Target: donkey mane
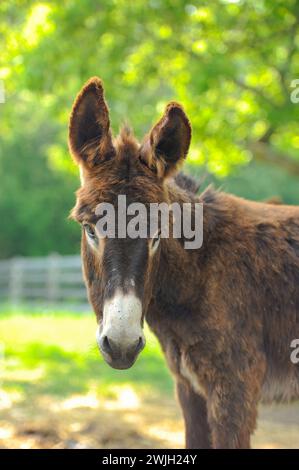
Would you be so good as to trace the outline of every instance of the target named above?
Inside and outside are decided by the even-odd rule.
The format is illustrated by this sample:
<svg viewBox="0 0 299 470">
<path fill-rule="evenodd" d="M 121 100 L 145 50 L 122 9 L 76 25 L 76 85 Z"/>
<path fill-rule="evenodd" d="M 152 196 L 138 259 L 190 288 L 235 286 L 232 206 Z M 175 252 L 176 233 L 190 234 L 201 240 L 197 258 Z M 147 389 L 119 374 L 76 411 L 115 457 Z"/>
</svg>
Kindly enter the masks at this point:
<svg viewBox="0 0 299 470">
<path fill-rule="evenodd" d="M 131 127 L 126 123 L 121 126 L 120 131 L 117 137 L 113 141 L 114 147 L 118 149 L 117 155 L 122 159 L 124 159 L 128 161 L 132 160 L 134 161 L 138 156 L 138 150 L 140 145 L 135 136 Z"/>
</svg>

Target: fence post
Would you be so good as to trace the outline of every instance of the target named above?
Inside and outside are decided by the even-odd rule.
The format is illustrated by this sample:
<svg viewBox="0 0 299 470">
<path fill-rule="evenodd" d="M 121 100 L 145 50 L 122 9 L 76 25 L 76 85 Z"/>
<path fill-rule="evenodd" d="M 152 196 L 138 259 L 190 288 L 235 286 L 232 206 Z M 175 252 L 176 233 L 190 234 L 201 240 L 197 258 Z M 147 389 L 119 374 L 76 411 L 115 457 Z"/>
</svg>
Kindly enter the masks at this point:
<svg viewBox="0 0 299 470">
<path fill-rule="evenodd" d="M 23 286 L 23 260 L 22 257 L 12 258 L 10 262 L 9 286 L 10 299 L 12 304 L 20 304 L 22 300 Z"/>
<path fill-rule="evenodd" d="M 55 303 L 53 302 L 58 301 L 59 295 L 59 278 L 58 280 L 59 272 L 59 263 L 60 257 L 57 253 L 53 253 L 48 256 L 47 262 L 48 260 L 48 266 L 47 289 L 47 298 L 50 302 Z"/>
</svg>

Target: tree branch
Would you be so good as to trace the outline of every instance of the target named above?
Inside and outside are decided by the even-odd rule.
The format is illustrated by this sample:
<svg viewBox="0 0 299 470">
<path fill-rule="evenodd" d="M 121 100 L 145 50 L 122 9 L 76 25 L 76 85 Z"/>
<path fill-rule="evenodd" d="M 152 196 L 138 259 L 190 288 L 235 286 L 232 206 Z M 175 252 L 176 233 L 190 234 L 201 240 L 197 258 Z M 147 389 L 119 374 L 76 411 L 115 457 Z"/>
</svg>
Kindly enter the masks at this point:
<svg viewBox="0 0 299 470">
<path fill-rule="evenodd" d="M 288 51 L 286 59 L 282 67 L 280 68 L 276 68 L 277 71 L 279 76 L 283 91 L 287 100 L 289 100 L 289 86 L 286 79 L 289 70 L 292 62 L 292 59 L 294 55 L 297 50 L 296 41 L 295 43 L 296 37 L 296 36 L 299 24 L 299 16 L 297 16 L 295 21 L 290 31 L 290 42 Z"/>
<path fill-rule="evenodd" d="M 262 141 L 253 142 L 248 145 L 249 150 L 251 151 L 253 155 L 256 160 L 272 164 L 279 167 L 285 169 L 289 173 L 294 176 L 299 177 L 299 162 L 293 159 L 288 155 L 282 152 L 275 149 L 270 145 Z"/>
<path fill-rule="evenodd" d="M 269 127 L 261 137 L 260 136 L 259 142 L 265 143 L 269 143 L 271 137 L 274 133 L 275 131 L 275 127 L 273 126 L 269 126 Z"/>
<path fill-rule="evenodd" d="M 270 99 L 265 95 L 264 94 L 261 89 L 251 86 L 245 83 L 239 79 L 235 78 L 234 77 L 233 81 L 235 84 L 239 86 L 239 87 L 251 92 L 257 96 L 258 96 L 266 103 L 270 106 L 277 109 L 278 105 Z"/>
</svg>

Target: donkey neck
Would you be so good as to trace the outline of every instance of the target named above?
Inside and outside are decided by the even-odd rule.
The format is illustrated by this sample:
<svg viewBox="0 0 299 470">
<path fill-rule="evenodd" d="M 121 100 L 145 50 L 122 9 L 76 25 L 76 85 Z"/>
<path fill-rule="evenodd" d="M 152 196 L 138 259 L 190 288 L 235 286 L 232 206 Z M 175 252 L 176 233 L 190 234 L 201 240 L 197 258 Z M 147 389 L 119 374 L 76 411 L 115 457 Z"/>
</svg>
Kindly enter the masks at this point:
<svg viewBox="0 0 299 470">
<path fill-rule="evenodd" d="M 185 249 L 182 240 L 172 238 L 166 239 L 161 239 L 161 249 L 159 267 L 155 281 L 154 291 L 155 303 L 160 304 L 161 310 L 169 309 L 170 312 L 177 309 L 187 311 L 191 306 L 191 298 L 194 306 L 194 298 L 198 301 L 197 305 L 200 304 L 201 297 L 204 295 L 206 278 L 205 274 L 207 267 L 212 259 L 212 253 L 215 249 L 215 243 L 221 243 L 222 233 L 225 233 L 225 229 L 231 222 L 230 214 L 222 200 L 226 195 L 209 188 L 198 197 L 193 194 L 182 190 L 173 185 L 168 188 L 168 192 L 170 203 L 177 202 L 180 204 L 187 202 L 203 204 L 203 245 L 198 249 Z"/>
<path fill-rule="evenodd" d="M 171 237 L 161 239 L 159 266 L 154 287 L 154 293 L 155 302 L 160 304 L 161 309 L 170 308 L 175 305 L 187 303 L 190 292 L 191 283 L 186 287 L 186 279 L 190 279 L 199 272 L 198 261 L 198 250 L 186 250 L 184 247 L 184 239 L 176 239 Z M 165 188 L 166 195 L 169 204 L 177 203 L 179 204 L 199 202 L 193 194 L 183 190 L 174 184 L 169 183 Z"/>
</svg>

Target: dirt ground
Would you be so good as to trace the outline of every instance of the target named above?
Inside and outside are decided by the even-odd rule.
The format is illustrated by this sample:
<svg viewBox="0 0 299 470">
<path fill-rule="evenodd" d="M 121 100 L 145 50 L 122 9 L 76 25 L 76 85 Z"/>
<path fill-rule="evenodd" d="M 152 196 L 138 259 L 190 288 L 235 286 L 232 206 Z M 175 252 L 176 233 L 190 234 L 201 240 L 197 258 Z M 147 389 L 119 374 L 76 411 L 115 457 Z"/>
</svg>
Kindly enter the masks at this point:
<svg viewBox="0 0 299 470">
<path fill-rule="evenodd" d="M 95 394 L 75 395 L 65 400 L 45 396 L 39 397 L 37 401 L 18 402 L 18 398 L 13 399 L 3 393 L 0 397 L 0 448 L 149 448 L 183 448 L 183 425 L 179 409 L 173 398 L 147 397 L 140 398 L 131 388 L 123 389 L 117 398 L 100 400 Z M 253 438 L 253 448 L 299 448 L 299 403 L 291 405 L 275 405 L 261 408 L 258 427 Z"/>
</svg>

